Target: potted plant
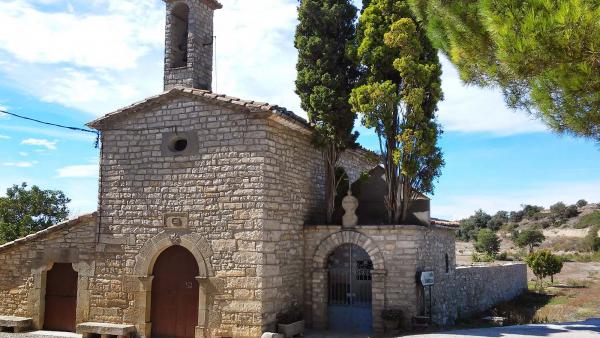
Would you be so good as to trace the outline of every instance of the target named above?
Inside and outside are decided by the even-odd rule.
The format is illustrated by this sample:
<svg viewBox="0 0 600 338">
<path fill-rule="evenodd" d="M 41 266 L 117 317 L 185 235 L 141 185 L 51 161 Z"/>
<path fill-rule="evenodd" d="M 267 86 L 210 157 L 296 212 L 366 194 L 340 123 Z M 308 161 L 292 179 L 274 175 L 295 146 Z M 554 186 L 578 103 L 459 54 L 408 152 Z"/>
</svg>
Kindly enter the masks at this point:
<svg viewBox="0 0 600 338">
<path fill-rule="evenodd" d="M 398 329 L 400 325 L 403 315 L 402 310 L 398 309 L 386 309 L 382 311 L 381 316 L 384 322 L 385 330 L 387 332 L 392 332 Z"/>
<path fill-rule="evenodd" d="M 299 335 L 303 335 L 305 328 L 305 322 L 303 318 L 302 312 L 298 306 L 294 305 L 287 311 L 283 313 L 277 317 L 278 327 L 278 333 L 283 334 L 285 338 L 293 337 Z"/>
</svg>

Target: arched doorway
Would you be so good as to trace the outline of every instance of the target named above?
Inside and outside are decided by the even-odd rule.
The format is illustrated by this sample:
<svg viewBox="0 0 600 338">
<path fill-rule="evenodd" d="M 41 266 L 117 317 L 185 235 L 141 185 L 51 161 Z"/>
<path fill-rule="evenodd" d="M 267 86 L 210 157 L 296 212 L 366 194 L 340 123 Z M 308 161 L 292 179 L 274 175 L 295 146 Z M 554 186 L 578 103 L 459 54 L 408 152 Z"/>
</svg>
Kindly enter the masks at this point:
<svg viewBox="0 0 600 338">
<path fill-rule="evenodd" d="M 48 271 L 46 277 L 46 288 L 44 318 L 44 323 L 43 328 L 46 330 L 75 332 L 76 326 L 77 287 L 78 274 L 73 268 L 71 263 L 55 263 L 50 271 Z"/>
<path fill-rule="evenodd" d="M 160 254 L 155 263 L 153 270 L 151 309 L 151 336 L 157 338 L 166 337 L 193 338 L 198 321 L 199 283 L 196 279 L 199 272 L 197 263 L 194 257 L 188 250 L 181 246 L 176 245 L 168 248 Z"/>
<path fill-rule="evenodd" d="M 349 331 L 359 333 L 371 332 L 372 328 L 372 276 L 373 264 L 367 252 L 355 244 L 343 244 L 335 249 L 328 257 L 328 315 L 329 329 L 337 331 Z"/>
</svg>

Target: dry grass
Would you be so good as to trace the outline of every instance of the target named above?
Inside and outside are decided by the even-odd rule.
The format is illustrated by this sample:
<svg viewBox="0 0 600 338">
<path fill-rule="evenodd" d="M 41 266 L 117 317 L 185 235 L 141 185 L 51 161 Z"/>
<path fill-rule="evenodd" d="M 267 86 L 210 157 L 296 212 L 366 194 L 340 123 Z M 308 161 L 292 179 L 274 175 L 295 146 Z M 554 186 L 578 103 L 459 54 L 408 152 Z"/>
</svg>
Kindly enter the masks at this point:
<svg viewBox="0 0 600 338">
<path fill-rule="evenodd" d="M 538 323 L 578 321 L 600 316 L 600 283 L 588 280 L 581 281 L 571 281 L 566 285 L 577 286 L 581 288 L 568 288 L 546 287 L 542 292 L 530 290 L 515 300 L 501 304 L 491 310 L 491 314 L 495 316 L 501 316 L 507 318 L 506 324 L 521 324 Z"/>
</svg>

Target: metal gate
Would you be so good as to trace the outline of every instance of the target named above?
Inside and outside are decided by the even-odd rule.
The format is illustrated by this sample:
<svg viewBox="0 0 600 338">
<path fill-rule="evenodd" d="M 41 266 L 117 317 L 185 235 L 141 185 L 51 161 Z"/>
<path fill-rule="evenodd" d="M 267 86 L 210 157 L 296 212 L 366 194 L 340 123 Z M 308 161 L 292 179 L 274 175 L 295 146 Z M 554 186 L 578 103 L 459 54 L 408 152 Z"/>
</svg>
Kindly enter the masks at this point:
<svg viewBox="0 0 600 338">
<path fill-rule="evenodd" d="M 367 253 L 357 245 L 351 244 L 344 244 L 337 248 L 329 257 L 328 296 L 328 321 L 330 330 L 363 333 L 370 332 L 372 328 L 372 292 L 371 288 L 372 280 L 371 273 L 373 265 Z"/>
</svg>

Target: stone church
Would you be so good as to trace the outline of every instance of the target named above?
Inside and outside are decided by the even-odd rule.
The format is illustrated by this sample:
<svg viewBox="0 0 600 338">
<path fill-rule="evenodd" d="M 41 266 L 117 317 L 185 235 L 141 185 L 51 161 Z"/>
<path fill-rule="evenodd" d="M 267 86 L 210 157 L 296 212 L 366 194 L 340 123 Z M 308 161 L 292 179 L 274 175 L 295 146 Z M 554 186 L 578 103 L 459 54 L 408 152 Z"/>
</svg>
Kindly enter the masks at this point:
<svg viewBox="0 0 600 338">
<path fill-rule="evenodd" d="M 481 311 L 497 302 L 515 296 L 526 287 L 525 268 L 521 265 L 486 268 L 455 268 L 454 229 L 431 223 L 428 200 L 424 197 L 414 203 L 413 225 L 384 225 L 377 221 L 377 208 L 383 208 L 376 188 L 383 180 L 371 153 L 361 149 L 345 151 L 339 164 L 353 183 L 366 172 L 371 183 L 351 186 L 356 195 L 358 221 L 344 225 L 324 225 L 324 161 L 321 153 L 311 145 L 312 128 L 305 120 L 279 106 L 211 93 L 212 67 L 213 12 L 222 6 L 214 0 L 166 0 L 166 33 L 163 93 L 91 121 L 88 125 L 101 132 L 100 176 L 97 212 L 70 220 L 0 247 L 0 320 L 18 317 L 34 329 L 145 337 L 259 337 L 265 332 L 275 332 L 283 319 L 296 313 L 310 328 L 380 333 L 384 330 L 383 309 L 400 309 L 405 326 L 424 314 L 437 324 L 451 324 L 457 317 Z M 433 273 L 435 284 L 428 290 L 418 280 L 422 271 Z"/>
</svg>

